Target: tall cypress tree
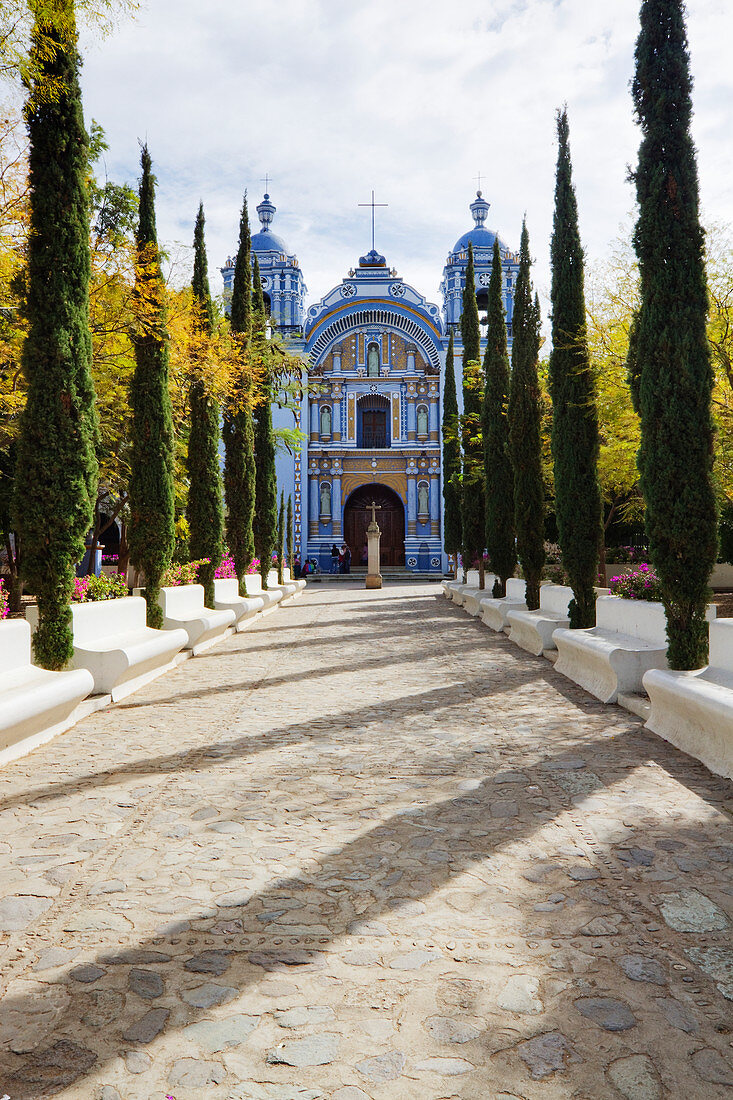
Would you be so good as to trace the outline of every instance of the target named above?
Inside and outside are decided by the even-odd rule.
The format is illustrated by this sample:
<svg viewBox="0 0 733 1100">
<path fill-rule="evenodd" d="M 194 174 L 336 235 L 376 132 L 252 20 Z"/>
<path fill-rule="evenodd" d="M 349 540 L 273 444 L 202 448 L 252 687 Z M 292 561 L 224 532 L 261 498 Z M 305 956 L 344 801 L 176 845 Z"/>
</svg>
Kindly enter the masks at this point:
<svg viewBox="0 0 733 1100">
<path fill-rule="evenodd" d="M 442 423 L 443 455 L 444 540 L 444 547 L 446 554 L 453 555 L 456 563 L 454 577 L 457 573 L 457 556 L 461 549 L 462 542 L 460 481 L 461 461 L 458 409 L 454 363 L 454 337 L 451 331 L 446 358 L 443 397 L 443 419 Z"/>
<path fill-rule="evenodd" d="M 225 447 L 224 481 L 226 504 L 226 530 L 228 546 L 232 554 L 239 583 L 239 595 L 247 596 L 246 577 L 255 553 L 254 539 L 252 527 L 255 505 L 255 487 L 254 424 L 251 403 L 251 389 L 244 372 L 244 361 L 251 343 L 252 310 L 251 305 L 251 236 L 248 217 L 247 196 L 245 192 L 240 222 L 239 243 L 235 267 L 230 312 L 230 326 L 238 344 L 238 353 L 242 359 L 243 369 L 235 387 L 231 406 L 224 415 L 223 436 Z"/>
<path fill-rule="evenodd" d="M 40 621 L 34 637 L 36 662 L 48 669 L 62 669 L 73 653 L 70 607 L 76 563 L 84 554 L 84 537 L 91 524 L 97 492 L 97 425 L 91 369 L 92 352 L 89 319 L 90 260 L 87 177 L 88 151 L 78 76 L 79 60 L 73 2 L 59 0 L 46 17 L 38 13 L 33 29 L 32 47 L 35 72 L 26 109 L 29 138 L 30 217 L 26 310 L 28 331 L 23 350 L 23 366 L 28 388 L 27 404 L 22 417 L 16 469 L 15 494 L 16 528 L 23 541 L 22 573 L 37 597 Z M 56 89 L 53 98 L 43 95 L 50 83 Z"/>
<path fill-rule="evenodd" d="M 272 555 L 277 543 L 277 528 L 278 520 L 275 460 L 275 444 L 272 420 L 271 397 L 271 382 L 266 373 L 261 398 L 255 414 L 254 449 L 256 469 L 256 501 L 253 524 L 253 530 L 256 553 L 260 560 L 260 569 L 263 590 L 267 588 L 267 577 L 272 565 Z M 254 345 L 265 359 L 266 319 L 258 260 L 255 255 L 253 269 L 253 284 L 254 288 L 252 329 Z"/>
<path fill-rule="evenodd" d="M 287 528 L 288 550 L 288 566 L 291 580 L 295 578 L 294 565 L 294 530 L 292 500 L 292 495 L 289 495 L 287 505 L 287 519 L 286 524 Z"/>
<path fill-rule="evenodd" d="M 205 606 L 214 607 L 214 574 L 221 561 L 223 549 L 223 528 L 222 483 L 219 459 L 220 430 L 219 425 L 220 410 L 218 404 L 207 392 L 201 379 L 195 378 L 189 389 L 190 415 L 190 429 L 187 460 L 189 483 L 187 510 L 190 555 L 193 560 L 208 559 L 208 563 L 199 568 L 199 579 L 204 588 Z M 194 232 L 194 268 L 192 286 L 200 338 L 204 341 L 211 337 L 214 326 L 213 310 L 209 286 L 205 239 L 204 204 L 200 204 Z"/>
<path fill-rule="evenodd" d="M 509 449 L 509 425 L 507 412 L 510 378 L 505 312 L 502 302 L 502 266 L 498 240 L 495 239 L 491 274 L 488 295 L 488 321 L 487 344 L 484 361 L 485 389 L 482 416 L 482 429 L 485 481 L 486 543 L 492 570 L 497 575 L 493 590 L 494 597 L 504 597 L 506 593 L 506 580 L 513 574 L 516 563 L 513 498 L 514 493 L 513 472 Z"/>
<path fill-rule="evenodd" d="M 526 582 L 526 602 L 529 610 L 538 609 L 542 569 L 545 561 L 544 540 L 544 497 L 541 446 L 541 396 L 538 375 L 541 318 L 538 298 L 533 301 L 530 271 L 531 267 L 528 233 L 525 220 L 522 227 L 519 270 L 515 288 L 513 318 L 512 368 L 508 409 L 511 456 L 514 474 L 514 523 L 517 541 L 517 552 Z"/>
<path fill-rule="evenodd" d="M 557 128 L 559 144 L 551 257 L 552 269 L 552 350 L 549 367 L 550 391 L 553 404 L 552 446 L 554 465 L 557 526 L 564 567 L 569 577 L 574 597 L 570 604 L 570 624 L 572 628 L 592 627 L 595 623 L 595 591 L 601 530 L 601 500 L 597 469 L 599 442 L 595 387 L 588 349 L 584 289 L 583 252 L 579 234 L 577 202 L 572 177 L 567 110 L 563 109 L 558 115 Z"/>
<path fill-rule="evenodd" d="M 285 545 L 285 510 L 284 491 L 281 491 L 278 519 L 277 540 L 277 560 L 278 584 L 284 584 L 284 579 Z"/>
<path fill-rule="evenodd" d="M 148 148 L 145 144 L 142 150 L 135 292 L 138 311 L 138 327 L 133 339 L 136 365 L 130 389 L 132 416 L 129 498 L 130 508 L 128 543 L 132 565 L 145 573 L 148 626 L 159 628 L 163 625 L 162 610 L 158 603 L 161 577 L 171 560 L 174 544 L 174 452 L 172 417 L 169 390 L 169 337 L 167 332 L 163 282 L 157 238 L 155 211 L 155 185 Z"/>
<path fill-rule="evenodd" d="M 483 385 L 480 358 L 480 336 L 478 310 L 475 289 L 475 278 L 472 243 L 469 243 L 461 322 L 463 349 L 463 470 L 461 496 L 461 513 L 464 572 L 476 556 L 479 563 L 479 586 L 484 587 L 483 555 L 485 535 L 485 515 L 483 473 L 483 451 L 481 439 L 481 412 Z"/>
<path fill-rule="evenodd" d="M 640 268 L 640 307 L 634 326 L 630 360 L 632 391 L 641 422 L 641 443 L 638 459 L 651 557 L 660 578 L 667 620 L 668 658 L 672 668 L 684 670 L 704 666 L 708 658 L 708 633 L 705 618 L 709 576 L 717 554 L 717 515 L 712 483 L 713 433 L 711 418 L 712 367 L 706 334 L 707 302 L 703 232 L 700 225 L 696 155 L 690 133 L 692 82 L 682 0 L 643 0 L 632 97 L 643 135 L 635 177 L 639 214 L 634 240 Z"/>
</svg>

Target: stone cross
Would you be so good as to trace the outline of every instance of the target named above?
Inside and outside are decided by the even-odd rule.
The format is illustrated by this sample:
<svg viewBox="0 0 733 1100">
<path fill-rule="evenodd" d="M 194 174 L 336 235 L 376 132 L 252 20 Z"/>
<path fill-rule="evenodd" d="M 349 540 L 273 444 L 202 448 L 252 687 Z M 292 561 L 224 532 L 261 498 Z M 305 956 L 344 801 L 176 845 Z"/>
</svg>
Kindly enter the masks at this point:
<svg viewBox="0 0 733 1100">
<path fill-rule="evenodd" d="M 367 505 L 367 510 L 371 509 L 371 523 L 376 525 L 376 517 L 375 513 L 377 510 L 381 510 L 381 506 L 372 501 L 368 507 Z"/>
</svg>

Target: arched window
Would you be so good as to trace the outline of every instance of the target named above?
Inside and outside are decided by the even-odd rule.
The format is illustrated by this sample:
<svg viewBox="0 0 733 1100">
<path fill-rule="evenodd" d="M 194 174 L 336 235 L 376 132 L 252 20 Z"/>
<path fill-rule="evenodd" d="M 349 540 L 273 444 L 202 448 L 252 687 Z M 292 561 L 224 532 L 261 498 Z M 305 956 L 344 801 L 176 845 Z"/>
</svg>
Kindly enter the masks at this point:
<svg viewBox="0 0 733 1100">
<path fill-rule="evenodd" d="M 417 436 L 428 436 L 428 409 L 424 404 L 417 407 Z"/>
<path fill-rule="evenodd" d="M 418 503 L 418 515 L 425 515 L 429 514 L 429 487 L 427 482 L 423 481 L 417 485 Z"/>
<path fill-rule="evenodd" d="M 379 377 L 380 358 L 378 345 L 375 342 L 368 345 L 367 356 L 367 377 Z"/>
<path fill-rule="evenodd" d="M 322 482 L 320 488 L 320 515 L 322 520 L 328 520 L 331 516 L 331 485 L 327 482 Z"/>
<path fill-rule="evenodd" d="M 332 423 L 330 406 L 325 405 L 321 407 L 320 414 L 320 432 L 321 436 L 330 436 Z"/>
</svg>

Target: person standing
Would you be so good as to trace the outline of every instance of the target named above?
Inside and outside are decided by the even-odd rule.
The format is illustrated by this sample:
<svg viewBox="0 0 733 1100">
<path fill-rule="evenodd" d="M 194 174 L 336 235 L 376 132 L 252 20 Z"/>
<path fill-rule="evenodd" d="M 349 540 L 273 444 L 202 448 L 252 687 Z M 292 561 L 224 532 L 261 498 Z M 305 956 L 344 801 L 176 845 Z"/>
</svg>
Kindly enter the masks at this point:
<svg viewBox="0 0 733 1100">
<path fill-rule="evenodd" d="M 331 548 L 331 573 L 336 574 L 339 570 L 339 551 L 337 545 L 334 543 Z"/>
<path fill-rule="evenodd" d="M 351 558 L 351 552 L 348 544 L 345 544 L 343 550 L 344 548 L 344 573 L 350 574 Z"/>
</svg>

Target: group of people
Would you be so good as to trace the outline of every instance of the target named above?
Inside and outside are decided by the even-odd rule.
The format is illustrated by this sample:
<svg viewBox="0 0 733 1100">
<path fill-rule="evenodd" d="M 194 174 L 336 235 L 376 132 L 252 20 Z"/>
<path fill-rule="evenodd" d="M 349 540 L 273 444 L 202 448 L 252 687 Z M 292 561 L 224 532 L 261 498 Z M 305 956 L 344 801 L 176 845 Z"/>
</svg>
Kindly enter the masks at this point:
<svg viewBox="0 0 733 1100">
<path fill-rule="evenodd" d="M 351 566 L 351 551 L 347 544 L 342 544 L 340 548 L 334 543 L 331 549 L 331 573 L 349 574 Z"/>
</svg>

